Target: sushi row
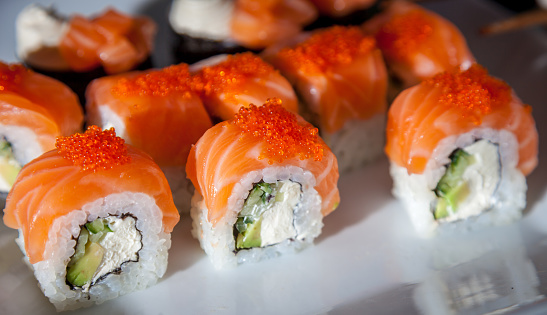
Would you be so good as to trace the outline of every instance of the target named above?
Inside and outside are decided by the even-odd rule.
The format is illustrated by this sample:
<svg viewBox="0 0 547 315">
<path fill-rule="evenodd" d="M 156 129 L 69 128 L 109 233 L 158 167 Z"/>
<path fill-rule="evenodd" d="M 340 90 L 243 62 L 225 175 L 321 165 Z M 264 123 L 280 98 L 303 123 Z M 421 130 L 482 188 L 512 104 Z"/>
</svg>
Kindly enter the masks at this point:
<svg viewBox="0 0 547 315">
<path fill-rule="evenodd" d="M 18 242 L 45 293 L 58 309 L 71 309 L 99 302 L 154 284 L 165 272 L 171 232 L 179 219 L 179 210 L 190 204 L 194 235 L 217 268 L 264 259 L 308 247 L 321 231 L 323 218 L 335 209 L 340 201 L 337 185 L 339 171 L 351 170 L 379 155 L 384 148 L 390 160 L 395 195 L 402 200 L 418 232 L 429 235 L 442 228 L 509 223 L 519 218 L 525 205 L 526 177 L 536 166 L 538 140 L 530 106 L 524 105 L 506 83 L 488 75 L 487 71 L 475 63 L 457 29 L 443 19 L 415 5 L 397 2 L 361 27 L 331 27 L 299 35 L 267 47 L 260 56 L 252 53 L 216 56 L 191 65 L 182 63 L 161 69 L 123 73 L 96 79 L 87 86 L 85 108 L 89 127 L 85 133 L 78 133 L 85 118 L 74 93 L 61 83 L 16 65 L 1 65 L 0 97 L 4 98 L 2 117 L 16 116 L 17 123 L 2 122 L 0 126 L 17 125 L 16 134 L 4 137 L 2 166 L 9 178 L 4 223 L 20 232 Z M 26 138 L 49 138 L 34 154 L 26 152 Z M 388 111 L 388 89 L 396 79 L 400 83 L 391 97 L 396 97 Z M 26 130 L 39 123 L 53 126 L 54 133 L 41 126 L 29 137 Z M 118 21 L 118 15 L 109 12 L 107 17 Z M 31 106 L 35 113 L 22 116 Z M 95 28 L 102 19 L 91 20 Z"/>
</svg>

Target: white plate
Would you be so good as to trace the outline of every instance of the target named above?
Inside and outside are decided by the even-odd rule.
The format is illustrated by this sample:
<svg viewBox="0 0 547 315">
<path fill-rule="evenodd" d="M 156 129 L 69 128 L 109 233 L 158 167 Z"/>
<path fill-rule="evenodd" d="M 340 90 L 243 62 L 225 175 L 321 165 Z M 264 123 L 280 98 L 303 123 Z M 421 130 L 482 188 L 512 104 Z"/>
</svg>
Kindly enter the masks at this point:
<svg viewBox="0 0 547 315">
<path fill-rule="evenodd" d="M 196 241 L 190 236 L 190 221 L 186 216 L 175 229 L 167 274 L 156 286 L 86 309 L 78 310 L 79 314 L 323 314 L 350 314 L 359 313 L 382 314 L 447 314 L 451 313 L 480 314 L 502 309 L 538 314 L 547 312 L 544 295 L 547 291 L 547 223 L 547 168 L 545 164 L 546 144 L 540 141 L 540 165 L 529 178 L 528 205 L 524 219 L 513 225 L 458 236 L 424 240 L 416 236 L 402 207 L 391 195 L 391 180 L 388 174 L 388 163 L 385 158 L 361 170 L 342 177 L 340 183 L 342 201 L 339 209 L 324 219 L 325 227 L 315 246 L 298 254 L 224 271 L 215 271 Z M 476 58 L 495 75 L 508 81 L 524 101 L 533 106 L 541 140 L 546 139 L 547 131 L 542 119 L 547 115 L 547 34 L 542 30 L 536 29 L 489 37 L 479 36 L 478 29 L 485 24 L 507 16 L 507 12 L 490 2 L 466 0 L 424 2 L 426 6 L 451 20 L 463 31 Z M 0 223 L 0 314 L 50 314 L 56 311 L 42 294 L 32 274 L 22 262 L 22 255 L 14 242 L 17 233 Z M 14 19 L 27 1 L 5 1 L 0 4 L 0 60 L 15 62 L 14 52 Z M 148 13 L 160 22 L 160 32 L 168 34 L 168 27 L 165 23 L 169 1 L 147 1 L 118 1 L 117 7 L 130 12 Z M 81 1 L 55 1 L 57 7 L 64 13 L 79 11 L 86 14 L 99 11 L 105 6 L 105 0 Z M 171 35 L 164 35 L 157 42 L 158 52 L 153 56 L 157 66 L 166 66 L 171 60 L 169 46 L 172 39 Z"/>
</svg>

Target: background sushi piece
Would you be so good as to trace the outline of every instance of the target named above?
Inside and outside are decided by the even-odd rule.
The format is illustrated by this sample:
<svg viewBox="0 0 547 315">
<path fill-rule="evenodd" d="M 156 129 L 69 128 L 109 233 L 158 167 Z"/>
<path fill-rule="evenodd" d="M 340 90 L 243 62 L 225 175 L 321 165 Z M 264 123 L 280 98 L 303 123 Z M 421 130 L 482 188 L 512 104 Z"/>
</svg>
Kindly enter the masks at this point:
<svg viewBox="0 0 547 315">
<path fill-rule="evenodd" d="M 70 135 L 81 130 L 83 122 L 83 114 L 76 95 L 64 84 L 56 80 L 34 72 L 19 64 L 6 64 L 0 61 L 0 192 L 7 193 L 10 189 L 20 168 L 43 153 L 54 148 L 56 137 Z"/>
<path fill-rule="evenodd" d="M 192 65 L 190 69 L 196 79 L 196 89 L 211 117 L 220 121 L 232 119 L 240 107 L 252 104 L 259 106 L 274 97 L 281 99 L 283 107 L 292 112 L 298 113 L 298 99 L 290 83 L 275 69 L 256 55 L 249 52 L 233 55 L 220 55 L 209 58 Z"/>
<path fill-rule="evenodd" d="M 105 129 L 114 127 L 128 143 L 148 153 L 164 171 L 170 183 L 176 203 L 180 211 L 189 211 L 191 188 L 186 178 L 184 169 L 190 148 L 208 128 L 213 125 L 199 97 L 193 90 L 193 82 L 186 64 L 180 64 L 161 69 L 142 72 L 135 72 L 96 79 L 89 86 L 86 93 L 87 98 L 86 107 L 88 114 L 88 123 L 97 125 Z"/>
<path fill-rule="evenodd" d="M 109 8 L 89 18 L 74 12 L 68 17 L 61 17 L 52 7 L 48 8 L 34 4 L 24 8 L 19 14 L 16 22 L 17 54 L 20 60 L 37 71 L 56 78 L 64 82 L 72 88 L 83 98 L 85 87 L 92 79 L 109 74 L 121 73 L 141 67 L 150 68 L 151 64 L 149 57 L 153 48 L 153 44 L 157 26 L 150 18 L 142 16 L 133 17 L 118 11 L 113 8 Z"/>
<path fill-rule="evenodd" d="M 384 141 L 383 132 L 387 107 L 387 71 L 380 51 L 376 46 L 374 38 L 367 36 L 357 27 L 347 27 L 336 26 L 301 35 L 287 44 L 283 43 L 271 47 L 263 52 L 264 58 L 273 64 L 293 85 L 303 103 L 302 113 L 311 122 L 318 127 L 322 136 L 338 158 L 340 171 L 344 172 L 358 168 L 367 162 L 372 161 L 381 155 Z"/>
</svg>

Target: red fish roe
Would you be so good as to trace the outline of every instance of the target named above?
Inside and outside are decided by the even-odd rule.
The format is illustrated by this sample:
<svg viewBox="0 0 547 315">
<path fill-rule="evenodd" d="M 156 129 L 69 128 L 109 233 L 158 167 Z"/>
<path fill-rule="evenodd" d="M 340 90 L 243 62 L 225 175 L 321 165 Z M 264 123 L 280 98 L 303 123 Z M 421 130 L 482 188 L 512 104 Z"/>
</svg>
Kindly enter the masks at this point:
<svg viewBox="0 0 547 315">
<path fill-rule="evenodd" d="M 82 134 L 76 134 L 66 137 L 58 137 L 56 143 L 56 147 L 59 153 L 66 159 L 70 161 L 75 165 L 79 166 L 84 170 L 96 171 L 100 169 L 109 169 L 115 166 L 125 164 L 131 161 L 127 153 L 127 147 L 123 139 L 116 136 L 114 128 L 102 131 L 98 126 L 91 126 Z"/>
<path fill-rule="evenodd" d="M 306 74 L 320 74 L 337 65 L 348 65 L 358 56 L 367 54 L 377 46 L 374 38 L 364 35 L 360 29 L 356 27 L 349 27 L 335 26 L 322 31 L 317 32 L 305 41 L 292 48 L 288 48 L 282 49 L 279 53 L 279 57 L 294 65 Z"/>
<path fill-rule="evenodd" d="M 496 78 L 489 76 L 487 70 L 479 65 L 476 64 L 466 71 L 457 73 L 456 74 L 447 72 L 438 75 L 426 81 L 424 83 L 442 89 L 442 92 L 439 99 L 439 104 L 450 107 L 457 107 L 463 110 L 463 115 L 472 120 L 475 124 L 480 124 L 482 116 L 490 113 L 494 109 L 511 101 L 511 89 L 508 84 Z"/>
<path fill-rule="evenodd" d="M 112 94 L 119 96 L 166 96 L 173 93 L 181 93 L 186 97 L 190 97 L 192 89 L 194 85 L 193 80 L 189 72 L 187 64 L 179 64 L 167 67 L 160 70 L 155 70 L 140 74 L 136 76 L 128 78 L 121 78 L 116 85 L 112 87 Z"/>
<path fill-rule="evenodd" d="M 391 58 L 399 60 L 403 60 L 413 54 L 419 48 L 420 44 L 427 40 L 433 32 L 433 21 L 426 13 L 420 10 L 412 10 L 404 14 L 394 16 L 390 21 L 383 25 L 376 35 L 377 44 L 380 49 Z"/>
<path fill-rule="evenodd" d="M 222 63 L 201 69 L 196 76 L 196 84 L 195 89 L 207 95 L 225 93 L 234 93 L 238 91 L 240 86 L 249 78 L 264 77 L 269 74 L 276 71 L 273 67 L 265 62 L 257 56 L 251 53 L 241 53 L 243 54 L 230 55 Z"/>
<path fill-rule="evenodd" d="M 312 158 L 317 161 L 322 160 L 324 150 L 323 145 L 318 136 L 318 129 L 310 125 L 304 127 L 298 123 L 296 115 L 285 110 L 281 105 L 281 99 L 270 99 L 262 106 L 256 106 L 252 104 L 247 108 L 242 107 L 231 122 L 241 128 L 244 132 L 249 133 L 258 138 L 264 139 L 266 143 L 265 149 L 259 154 L 259 159 L 267 158 L 269 164 L 280 163 L 287 159 L 295 158 L 297 157 L 302 160 Z"/>
<path fill-rule="evenodd" d="M 20 64 L 5 64 L 0 62 L 0 91 L 8 91 L 15 90 L 20 83 L 23 75 L 29 70 Z"/>
</svg>

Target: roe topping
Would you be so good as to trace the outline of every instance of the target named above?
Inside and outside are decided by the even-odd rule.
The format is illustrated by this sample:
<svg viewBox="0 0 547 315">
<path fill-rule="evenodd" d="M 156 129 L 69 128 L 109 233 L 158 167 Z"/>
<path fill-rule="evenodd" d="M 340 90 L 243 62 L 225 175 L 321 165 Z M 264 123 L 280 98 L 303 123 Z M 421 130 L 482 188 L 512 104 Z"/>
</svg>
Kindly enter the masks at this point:
<svg viewBox="0 0 547 315">
<path fill-rule="evenodd" d="M 20 64 L 5 64 L 0 61 L 0 91 L 14 90 L 21 81 L 23 74 L 29 70 Z"/>
<path fill-rule="evenodd" d="M 378 47 L 392 58 L 402 60 L 414 53 L 419 48 L 420 44 L 427 40 L 433 32 L 432 19 L 423 11 L 415 9 L 403 14 L 394 16 L 390 21 L 383 25 L 377 33 L 375 37 L 377 41 Z"/>
<path fill-rule="evenodd" d="M 119 96 L 166 96 L 172 93 L 183 93 L 184 97 L 190 98 L 194 82 L 189 72 L 187 64 L 174 65 L 158 70 L 149 71 L 130 78 L 122 78 L 118 80 L 117 84 L 112 87 L 112 94 Z"/>
<path fill-rule="evenodd" d="M 277 70 L 265 62 L 260 58 L 249 52 L 233 55 L 229 55 L 226 60 L 218 64 L 201 69 L 196 76 L 196 90 L 206 95 L 236 92 L 241 84 L 250 78 L 259 77 L 263 77 Z"/>
<path fill-rule="evenodd" d="M 364 35 L 360 29 L 356 27 L 349 27 L 335 26 L 325 30 L 314 33 L 310 38 L 292 48 L 284 48 L 279 53 L 279 57 L 294 65 L 299 69 L 307 74 L 317 74 L 322 73 L 331 67 L 338 65 L 346 65 L 351 63 L 357 56 L 367 54 L 377 46 L 374 38 Z"/>
<path fill-rule="evenodd" d="M 464 111 L 464 115 L 471 119 L 478 124 L 481 122 L 481 117 L 491 112 L 495 108 L 508 103 L 511 99 L 511 88 L 503 81 L 493 77 L 489 76 L 487 70 L 480 65 L 474 64 L 470 69 L 455 74 L 447 72 L 437 75 L 424 83 L 442 89 L 439 99 L 439 104 L 451 107 L 458 107 Z"/>
<path fill-rule="evenodd" d="M 99 169 L 109 169 L 115 166 L 125 164 L 129 162 L 130 158 L 127 154 L 127 147 L 123 139 L 116 136 L 114 128 L 102 131 L 98 126 L 89 126 L 85 133 L 76 134 L 66 137 L 58 137 L 56 141 L 56 147 L 63 158 L 71 161 L 74 165 L 79 166 L 84 170 L 90 170 L 95 171 Z"/>
<path fill-rule="evenodd" d="M 323 145 L 318 136 L 318 129 L 310 125 L 303 126 L 298 123 L 296 115 L 285 110 L 281 105 L 281 100 L 275 98 L 269 100 L 262 106 L 258 106 L 251 104 L 248 108 L 242 107 L 231 122 L 241 128 L 244 132 L 249 133 L 258 138 L 264 139 L 266 143 L 265 147 L 258 158 L 260 159 L 267 158 L 270 165 L 276 162 L 281 163 L 283 160 L 297 157 L 302 160 L 312 158 L 317 161 L 322 160 L 323 152 Z"/>
</svg>

